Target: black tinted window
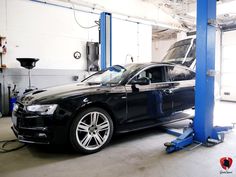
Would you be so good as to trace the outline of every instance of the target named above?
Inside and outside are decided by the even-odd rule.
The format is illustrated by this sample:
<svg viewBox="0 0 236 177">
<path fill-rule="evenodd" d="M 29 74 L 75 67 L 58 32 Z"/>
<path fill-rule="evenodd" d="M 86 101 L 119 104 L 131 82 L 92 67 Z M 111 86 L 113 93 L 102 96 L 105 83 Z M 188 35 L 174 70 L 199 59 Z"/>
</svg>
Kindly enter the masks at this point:
<svg viewBox="0 0 236 177">
<path fill-rule="evenodd" d="M 187 69 L 181 67 L 175 66 L 170 66 L 172 67 L 168 67 L 168 74 L 169 78 L 173 81 L 189 80 L 196 78 L 195 77 L 195 73 Z"/>
<path fill-rule="evenodd" d="M 164 72 L 164 67 L 160 67 L 162 66 L 158 67 L 154 67 L 143 71 L 135 78 L 138 79 L 144 77 L 148 78 L 149 79 L 151 83 L 158 83 L 163 82 L 165 81 Z"/>
</svg>

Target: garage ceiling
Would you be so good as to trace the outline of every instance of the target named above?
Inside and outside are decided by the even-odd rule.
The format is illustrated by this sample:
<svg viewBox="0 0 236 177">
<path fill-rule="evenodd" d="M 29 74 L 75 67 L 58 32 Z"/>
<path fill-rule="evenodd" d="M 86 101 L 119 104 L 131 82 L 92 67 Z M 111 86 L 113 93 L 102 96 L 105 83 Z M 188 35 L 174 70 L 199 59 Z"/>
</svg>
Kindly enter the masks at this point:
<svg viewBox="0 0 236 177">
<path fill-rule="evenodd" d="M 190 30 L 194 29 L 196 25 L 196 0 L 142 0 L 148 2 L 149 2 L 160 8 L 164 11 L 169 14 L 174 18 L 181 22 L 183 27 L 187 28 Z M 220 23 L 231 23 L 235 21 L 236 17 L 236 11 L 235 7 L 236 5 L 236 1 L 234 0 L 218 0 L 217 7 L 217 16 Z"/>
<path fill-rule="evenodd" d="M 129 0 L 131 1 L 126 1 L 128 5 L 129 3 L 127 2 L 135 2 L 135 1 L 139 2 L 141 1 L 152 4 L 157 10 L 160 9 L 164 12 L 170 16 L 168 23 L 171 24 L 178 23 L 182 28 L 180 29 L 187 31 L 195 31 L 196 25 L 196 1 L 198 0 Z M 226 26 L 236 26 L 236 0 L 217 0 L 217 17 L 218 21 L 220 24 L 224 24 Z M 100 7 L 102 3 L 105 3 L 105 1 L 85 0 L 61 0 L 59 1 L 70 2 L 74 2 L 81 5 L 91 5 L 91 7 Z M 154 35 L 157 34 L 162 37 L 167 35 L 169 37 L 174 35 L 173 32 L 177 33 L 177 30 L 172 30 L 174 29 L 165 30 L 169 27 L 166 28 L 160 27 L 155 27 L 154 30 Z M 108 4 L 113 2 L 111 1 L 107 1 Z M 120 13 L 124 13 L 121 11 L 124 9 L 120 9 Z M 157 22 L 160 19 L 156 19 Z"/>
<path fill-rule="evenodd" d="M 142 0 L 148 2 L 149 2 L 153 4 L 158 8 L 160 8 L 165 12 L 168 14 L 170 14 L 172 17 L 173 18 L 179 21 L 182 25 L 182 27 L 183 27 L 189 30 L 193 29 L 195 26 L 195 17 L 192 16 L 187 13 L 195 10 L 196 4 L 195 5 L 196 1 L 194 0 Z"/>
<path fill-rule="evenodd" d="M 190 31 L 194 31 L 196 27 L 196 0 L 142 0 L 153 4 L 158 8 L 160 8 L 165 12 L 170 15 L 181 23 L 182 27 Z M 216 0 L 218 1 L 217 6 L 217 19 L 219 24 L 224 27 L 236 27 L 236 1 L 234 0 Z M 175 32 L 179 32 L 177 30 L 158 28 L 154 28 L 153 31 L 153 38 L 156 39 L 164 39 L 173 37 Z"/>
</svg>

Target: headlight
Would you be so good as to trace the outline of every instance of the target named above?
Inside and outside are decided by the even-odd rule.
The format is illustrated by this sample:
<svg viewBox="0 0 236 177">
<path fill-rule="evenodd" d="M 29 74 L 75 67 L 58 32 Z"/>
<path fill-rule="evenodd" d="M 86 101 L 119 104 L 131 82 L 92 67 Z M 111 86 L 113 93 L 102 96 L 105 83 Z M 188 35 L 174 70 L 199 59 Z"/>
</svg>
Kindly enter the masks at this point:
<svg viewBox="0 0 236 177">
<path fill-rule="evenodd" d="M 57 104 L 53 104 L 51 105 L 33 105 L 27 106 L 27 111 L 32 112 L 36 112 L 42 115 L 52 115 L 56 109 L 57 108 Z"/>
</svg>

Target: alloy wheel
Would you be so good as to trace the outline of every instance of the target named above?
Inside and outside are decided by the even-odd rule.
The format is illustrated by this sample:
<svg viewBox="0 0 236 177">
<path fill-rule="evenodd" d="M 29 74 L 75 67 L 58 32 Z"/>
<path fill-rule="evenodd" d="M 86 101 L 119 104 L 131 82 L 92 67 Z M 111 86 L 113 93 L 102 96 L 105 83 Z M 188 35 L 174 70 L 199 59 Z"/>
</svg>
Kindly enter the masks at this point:
<svg viewBox="0 0 236 177">
<path fill-rule="evenodd" d="M 81 118 L 77 125 L 76 132 L 76 137 L 78 144 L 82 147 L 87 150 L 95 150 L 101 147 L 107 140 L 109 136 L 110 132 L 110 124 L 108 118 L 103 114 L 100 112 L 94 111 L 86 114 Z"/>
</svg>

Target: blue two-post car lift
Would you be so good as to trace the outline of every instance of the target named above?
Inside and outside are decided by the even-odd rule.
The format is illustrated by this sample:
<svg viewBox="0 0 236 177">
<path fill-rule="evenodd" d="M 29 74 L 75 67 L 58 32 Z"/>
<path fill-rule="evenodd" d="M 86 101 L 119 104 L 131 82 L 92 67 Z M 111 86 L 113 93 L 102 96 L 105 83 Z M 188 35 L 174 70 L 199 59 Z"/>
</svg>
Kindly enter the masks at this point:
<svg viewBox="0 0 236 177">
<path fill-rule="evenodd" d="M 214 87 L 215 65 L 215 57 L 216 15 L 216 0 L 197 0 L 197 39 L 196 46 L 197 44 L 196 55 L 196 69 L 195 104 L 195 115 L 193 123 L 189 128 L 185 129 L 183 134 L 178 133 L 171 130 L 166 130 L 167 133 L 178 136 L 179 137 L 171 142 L 165 143 L 167 153 L 169 153 L 180 150 L 191 144 L 195 142 L 205 145 L 211 145 L 221 143 L 224 139 L 224 132 L 234 127 L 214 127 L 213 124 L 214 98 Z M 110 13 L 102 12 L 100 18 L 100 27 L 101 49 L 101 69 L 105 69 L 106 67 L 111 66 L 112 60 L 112 55 L 111 44 L 112 40 L 111 31 L 111 27 L 112 17 Z"/>
<path fill-rule="evenodd" d="M 195 98 L 195 115 L 193 125 L 187 129 L 175 140 L 171 142 L 165 143 L 167 153 L 169 153 L 180 150 L 189 145 L 195 142 L 200 143 L 205 145 L 214 144 L 218 144 L 224 140 L 224 133 L 233 127 L 214 127 L 213 124 L 214 98 L 214 86 L 215 64 L 215 53 L 216 19 L 216 0 L 197 0 L 197 39 L 196 46 L 197 44 L 196 55 L 196 75 Z"/>
</svg>

